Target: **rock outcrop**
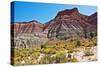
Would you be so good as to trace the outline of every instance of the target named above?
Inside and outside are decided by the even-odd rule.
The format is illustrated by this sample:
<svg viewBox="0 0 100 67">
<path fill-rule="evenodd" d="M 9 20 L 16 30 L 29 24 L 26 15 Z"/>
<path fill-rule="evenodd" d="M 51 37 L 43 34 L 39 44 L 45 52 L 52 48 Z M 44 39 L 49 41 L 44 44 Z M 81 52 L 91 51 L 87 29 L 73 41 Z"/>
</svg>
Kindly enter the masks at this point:
<svg viewBox="0 0 100 67">
<path fill-rule="evenodd" d="M 14 33 L 34 33 L 41 32 L 43 27 L 43 25 L 37 21 L 35 20 L 28 22 L 17 22 L 14 24 L 12 24 L 12 29 Z"/>
</svg>

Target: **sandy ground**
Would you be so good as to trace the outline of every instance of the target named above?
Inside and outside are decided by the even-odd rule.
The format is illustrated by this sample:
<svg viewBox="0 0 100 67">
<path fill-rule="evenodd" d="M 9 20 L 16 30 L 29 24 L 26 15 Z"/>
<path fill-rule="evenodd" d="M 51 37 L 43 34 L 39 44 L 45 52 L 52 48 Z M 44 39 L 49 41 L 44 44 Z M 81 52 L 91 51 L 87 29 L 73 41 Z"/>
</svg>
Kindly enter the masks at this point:
<svg viewBox="0 0 100 67">
<path fill-rule="evenodd" d="M 71 53 L 73 59 L 74 56 L 79 62 L 90 61 L 95 61 L 97 58 L 97 47 L 96 46 L 94 47 L 89 47 L 91 52 L 93 53 L 93 55 L 87 56 L 86 57 L 84 51 L 87 51 L 83 48 L 84 49 L 80 48 L 79 49 L 78 48 L 79 52 L 75 52 Z"/>
</svg>

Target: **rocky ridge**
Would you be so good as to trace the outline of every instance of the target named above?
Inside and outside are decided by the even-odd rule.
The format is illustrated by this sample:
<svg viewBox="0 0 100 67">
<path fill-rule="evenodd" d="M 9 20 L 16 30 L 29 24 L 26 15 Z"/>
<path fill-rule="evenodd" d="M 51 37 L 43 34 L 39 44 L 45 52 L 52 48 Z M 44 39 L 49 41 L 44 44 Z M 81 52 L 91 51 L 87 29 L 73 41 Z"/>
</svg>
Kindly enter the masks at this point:
<svg viewBox="0 0 100 67">
<path fill-rule="evenodd" d="M 65 40 L 71 37 L 74 37 L 79 38 L 84 37 L 90 33 L 91 32 L 96 31 L 97 23 L 97 13 L 95 13 L 89 16 L 87 16 L 83 14 L 81 14 L 77 8 L 72 8 L 74 9 L 68 9 L 58 12 L 57 16 L 56 17 L 45 24 L 41 24 L 41 23 L 35 20 L 28 22 L 17 22 L 11 25 L 12 37 L 12 41 L 13 47 L 15 43 L 17 46 L 19 45 L 28 45 L 29 43 L 30 41 L 31 46 L 32 45 L 36 42 L 38 42 L 40 44 L 44 44 L 47 40 L 48 42 L 48 39 L 56 39 Z M 17 44 L 17 41 L 21 42 L 19 43 L 21 44 Z M 20 47 L 22 46 L 19 46 L 19 48 Z M 24 42 L 25 40 L 25 44 Z M 28 41 L 29 41 L 28 43 L 27 41 Z M 45 42 L 43 42 L 44 40 Z M 31 35 L 33 36 L 30 36 Z M 14 40 L 16 41 L 13 41 Z M 44 43 L 41 43 L 42 42 Z"/>
</svg>

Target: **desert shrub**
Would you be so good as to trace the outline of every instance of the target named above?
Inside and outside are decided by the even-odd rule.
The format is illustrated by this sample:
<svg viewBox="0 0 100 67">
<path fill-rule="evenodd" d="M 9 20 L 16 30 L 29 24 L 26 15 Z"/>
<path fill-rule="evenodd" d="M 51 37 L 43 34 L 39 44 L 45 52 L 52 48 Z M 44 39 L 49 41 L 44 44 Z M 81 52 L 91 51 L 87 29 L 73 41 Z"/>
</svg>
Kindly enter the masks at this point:
<svg viewBox="0 0 100 67">
<path fill-rule="evenodd" d="M 12 60 L 14 61 L 14 65 L 19 65 L 32 64 L 36 64 L 36 61 L 40 55 L 40 52 L 38 50 L 34 51 L 34 49 L 27 48 L 21 49 L 23 48 L 16 48 L 18 49 L 15 48 L 14 52 L 14 56 Z"/>
<path fill-rule="evenodd" d="M 70 39 L 66 41 L 66 49 L 68 49 L 68 50 L 72 50 L 72 49 L 76 48 L 76 45 L 78 46 L 79 45 L 79 42 L 77 42 L 77 39 Z M 78 45 L 77 44 L 78 44 Z"/>
<path fill-rule="evenodd" d="M 95 46 L 97 45 L 97 37 L 94 37 L 92 38 L 93 46 Z"/>
<path fill-rule="evenodd" d="M 41 50 L 42 53 L 49 54 L 55 54 L 56 52 L 57 51 L 53 48 L 49 47 L 47 48 L 45 48 Z"/>
<path fill-rule="evenodd" d="M 67 59 L 65 53 L 61 51 L 61 52 L 56 53 L 56 56 L 54 57 L 55 59 L 55 63 L 63 63 L 67 62 Z"/>
<path fill-rule="evenodd" d="M 88 47 L 90 47 L 94 45 L 92 40 L 88 38 L 87 39 L 83 39 L 79 40 L 81 41 L 81 46 Z"/>
<path fill-rule="evenodd" d="M 69 43 L 66 45 L 66 49 L 71 50 L 75 48 L 75 44 L 73 43 Z"/>
<path fill-rule="evenodd" d="M 72 62 L 78 62 L 78 60 L 74 57 L 69 61 Z"/>
<path fill-rule="evenodd" d="M 78 39 L 76 43 L 76 47 L 82 46 L 81 45 L 81 44 L 79 40 Z"/>
<path fill-rule="evenodd" d="M 87 51 L 86 51 L 84 56 L 90 56 L 94 55 L 93 52 Z"/>
<path fill-rule="evenodd" d="M 57 63 L 63 63 L 67 62 L 67 59 L 65 54 L 63 53 L 65 52 L 57 52 L 54 56 L 50 55 L 45 55 L 39 62 L 39 64 L 44 64 Z"/>
<path fill-rule="evenodd" d="M 90 37 L 92 38 L 97 36 L 97 32 L 90 32 Z"/>
<path fill-rule="evenodd" d="M 94 33 L 92 32 L 90 32 L 90 37 L 93 38 L 94 37 Z"/>
<path fill-rule="evenodd" d="M 87 48 L 84 52 L 84 56 L 91 56 L 95 54 L 91 51 L 90 52 L 90 48 Z"/>
<path fill-rule="evenodd" d="M 53 63 L 53 62 L 52 58 L 48 55 L 46 55 L 42 58 L 41 59 L 39 62 L 39 64 L 48 64 Z"/>
<path fill-rule="evenodd" d="M 40 52 L 41 50 L 41 48 L 39 47 L 36 48 L 35 47 L 33 51 L 36 52 Z"/>
<path fill-rule="evenodd" d="M 69 53 L 77 52 L 77 50 L 68 50 L 68 54 Z"/>
<path fill-rule="evenodd" d="M 46 45 L 41 45 L 41 49 L 44 48 L 46 48 Z"/>
</svg>

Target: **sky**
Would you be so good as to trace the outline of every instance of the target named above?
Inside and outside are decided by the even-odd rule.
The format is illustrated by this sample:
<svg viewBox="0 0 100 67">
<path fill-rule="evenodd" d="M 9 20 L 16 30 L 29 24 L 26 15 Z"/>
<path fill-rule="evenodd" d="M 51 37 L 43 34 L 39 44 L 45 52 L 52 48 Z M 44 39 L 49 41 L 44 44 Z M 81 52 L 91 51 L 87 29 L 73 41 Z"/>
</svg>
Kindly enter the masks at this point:
<svg viewBox="0 0 100 67">
<path fill-rule="evenodd" d="M 51 20 L 56 16 L 58 12 L 66 9 L 78 8 L 79 12 L 83 14 L 88 15 L 88 16 L 96 12 L 97 11 L 97 7 L 95 6 L 80 5 L 76 5 L 66 4 L 56 4 L 44 3 L 32 2 L 28 2 L 14 1 L 16 2 L 12 2 L 11 5 L 11 22 L 15 22 L 13 23 L 18 22 L 26 22 L 34 20 L 36 20 L 42 23 L 45 23 Z"/>
</svg>

